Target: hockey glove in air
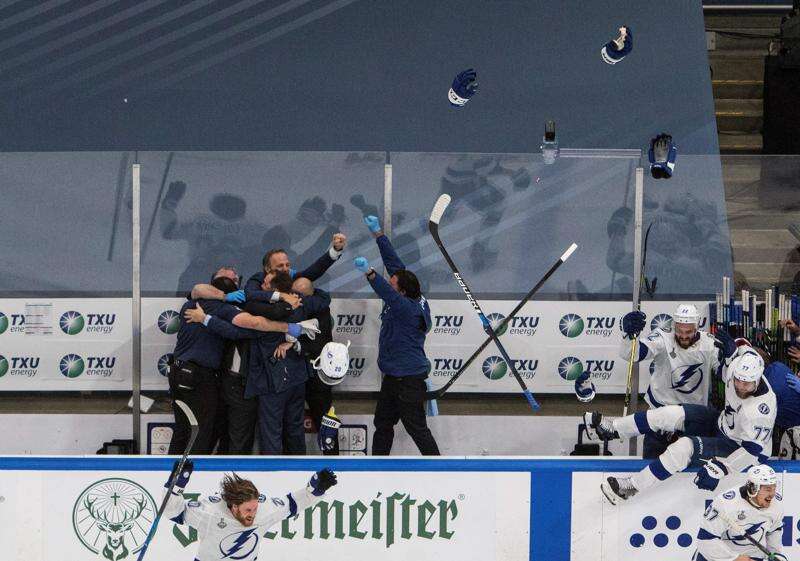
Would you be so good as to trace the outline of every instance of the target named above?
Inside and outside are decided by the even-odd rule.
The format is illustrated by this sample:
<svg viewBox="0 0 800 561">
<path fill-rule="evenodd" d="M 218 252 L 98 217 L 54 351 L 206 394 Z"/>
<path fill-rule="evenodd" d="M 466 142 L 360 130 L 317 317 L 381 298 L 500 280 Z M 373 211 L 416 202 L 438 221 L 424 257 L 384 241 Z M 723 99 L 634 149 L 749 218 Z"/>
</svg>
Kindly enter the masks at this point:
<svg viewBox="0 0 800 561">
<path fill-rule="evenodd" d="M 668 179 L 672 177 L 674 170 L 677 157 L 677 148 L 673 142 L 670 135 L 662 133 L 651 140 L 648 155 L 652 177 L 656 179 Z"/>
<path fill-rule="evenodd" d="M 713 458 L 706 463 L 698 472 L 694 480 L 695 485 L 701 489 L 712 491 L 716 489 L 719 483 L 729 472 L 726 466 L 717 458 Z"/>
<path fill-rule="evenodd" d="M 601 56 L 604 62 L 608 64 L 613 65 L 624 59 L 633 49 L 632 32 L 628 26 L 619 27 L 620 36 L 616 39 L 608 42 L 601 50 Z"/>
<path fill-rule="evenodd" d="M 467 69 L 456 76 L 453 81 L 451 88 L 448 93 L 448 99 L 451 105 L 458 108 L 464 106 L 475 94 L 478 88 L 476 71 L 473 69 Z"/>
<path fill-rule="evenodd" d="M 640 311 L 633 311 L 626 314 L 623 318 L 622 323 L 623 331 L 629 339 L 635 338 L 644 328 L 646 324 L 646 315 Z"/>
</svg>

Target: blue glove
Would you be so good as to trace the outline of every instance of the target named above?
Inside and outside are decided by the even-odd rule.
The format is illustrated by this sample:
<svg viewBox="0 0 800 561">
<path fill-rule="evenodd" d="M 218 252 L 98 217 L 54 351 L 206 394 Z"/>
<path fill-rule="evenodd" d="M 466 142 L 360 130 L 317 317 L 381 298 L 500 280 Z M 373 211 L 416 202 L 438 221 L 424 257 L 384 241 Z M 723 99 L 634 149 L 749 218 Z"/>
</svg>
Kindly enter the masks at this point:
<svg viewBox="0 0 800 561">
<path fill-rule="evenodd" d="M 244 303 L 246 300 L 245 292 L 242 290 L 238 290 L 225 294 L 224 301 L 228 303 Z"/>
<path fill-rule="evenodd" d="M 321 496 L 331 487 L 337 484 L 337 478 L 334 472 L 329 468 L 325 468 L 317 473 L 309 480 L 308 489 L 314 496 Z"/>
<path fill-rule="evenodd" d="M 624 26 L 620 28 L 620 38 L 610 41 L 601 49 L 601 57 L 607 64 L 614 65 L 622 60 L 631 52 L 633 47 L 632 40 L 632 32 L 629 26 Z"/>
<path fill-rule="evenodd" d="M 677 149 L 670 135 L 663 133 L 651 139 L 648 155 L 651 174 L 653 178 L 658 179 L 663 178 L 667 179 L 672 177 L 674 170 L 677 157 Z"/>
<path fill-rule="evenodd" d="M 731 336 L 725 329 L 721 329 L 716 332 L 714 345 L 719 349 L 718 357 L 720 362 L 724 362 L 727 366 L 729 359 L 736 353 L 737 347 L 735 340 Z"/>
<path fill-rule="evenodd" d="M 369 215 L 364 217 L 363 219 L 368 228 L 369 228 L 370 232 L 375 233 L 379 232 L 381 229 L 378 217 L 373 215 Z"/>
<path fill-rule="evenodd" d="M 575 392 L 578 400 L 585 403 L 592 401 L 596 394 L 596 389 L 594 385 L 591 381 L 589 372 L 583 372 L 575 381 L 574 388 L 575 386 Z"/>
<path fill-rule="evenodd" d="M 366 274 L 370 272 L 370 268 L 368 260 L 364 257 L 357 257 L 354 261 L 355 268 L 362 272 Z"/>
<path fill-rule="evenodd" d="M 800 378 L 796 374 L 792 373 L 786 373 L 786 385 L 796 393 L 800 393 Z"/>
<path fill-rule="evenodd" d="M 462 107 L 474 96 L 478 88 L 476 71 L 470 68 L 458 74 L 453 80 L 451 88 L 448 93 L 448 98 L 452 107 Z"/>
<path fill-rule="evenodd" d="M 695 485 L 701 489 L 712 491 L 716 489 L 719 483 L 729 472 L 726 466 L 715 457 L 706 463 L 698 472 L 694 480 Z"/>
<path fill-rule="evenodd" d="M 193 462 L 187 459 L 183 466 L 181 473 L 177 474 L 177 477 L 175 481 L 174 489 L 178 490 L 182 493 L 188 483 L 193 470 Z M 179 461 L 176 460 L 173 465 L 172 471 L 164 487 L 168 488 L 179 466 Z"/>
<path fill-rule="evenodd" d="M 630 340 L 637 336 L 644 328 L 646 324 L 646 315 L 640 311 L 633 311 L 626 314 L 623 318 L 622 323 L 623 331 Z"/>
<path fill-rule="evenodd" d="M 327 413 L 322 418 L 318 433 L 317 440 L 318 445 L 321 451 L 329 451 L 334 450 L 338 439 L 338 433 L 341 422 L 335 413 L 334 407 L 332 405 Z"/>
<path fill-rule="evenodd" d="M 303 331 L 302 326 L 296 323 L 289 323 L 287 333 L 291 336 L 297 338 L 301 336 Z"/>
</svg>

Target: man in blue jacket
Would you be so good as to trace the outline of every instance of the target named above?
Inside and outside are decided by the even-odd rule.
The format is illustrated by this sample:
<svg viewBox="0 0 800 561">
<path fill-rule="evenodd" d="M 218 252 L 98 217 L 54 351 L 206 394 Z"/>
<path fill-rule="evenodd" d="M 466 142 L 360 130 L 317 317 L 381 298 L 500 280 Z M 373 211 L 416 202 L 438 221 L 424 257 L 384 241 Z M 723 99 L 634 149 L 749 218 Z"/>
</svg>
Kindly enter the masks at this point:
<svg viewBox="0 0 800 561">
<path fill-rule="evenodd" d="M 364 273 L 368 281 L 383 302 L 379 340 L 378 366 L 383 376 L 374 418 L 375 430 L 372 451 L 372 455 L 389 455 L 394 437 L 394 425 L 400 420 L 423 455 L 440 455 L 439 448 L 430 430 L 427 426 L 423 398 L 426 388 L 425 380 L 430 369 L 430 362 L 425 355 L 424 346 L 425 338 L 432 325 L 429 303 L 421 294 L 419 281 L 413 273 L 407 270 L 387 238 L 382 231 L 377 216 L 368 216 L 363 219 L 376 239 L 384 265 L 390 277 L 389 283 L 372 268 L 365 257 L 357 257 L 354 263 L 357 269 Z"/>
</svg>

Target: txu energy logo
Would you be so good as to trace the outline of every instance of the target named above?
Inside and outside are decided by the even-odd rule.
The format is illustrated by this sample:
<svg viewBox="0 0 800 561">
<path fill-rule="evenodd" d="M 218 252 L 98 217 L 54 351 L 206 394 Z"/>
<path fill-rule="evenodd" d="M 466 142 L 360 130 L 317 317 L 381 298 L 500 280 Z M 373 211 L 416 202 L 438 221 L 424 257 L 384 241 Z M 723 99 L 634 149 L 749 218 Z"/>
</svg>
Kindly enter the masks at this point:
<svg viewBox="0 0 800 561">
<path fill-rule="evenodd" d="M 160 331 L 165 334 L 170 335 L 177 333 L 180 326 L 180 318 L 179 313 L 173 310 L 164 310 L 159 316 L 157 320 L 157 324 Z"/>
<path fill-rule="evenodd" d="M 7 374 L 10 376 L 18 376 L 31 378 L 37 375 L 40 362 L 40 358 L 33 356 L 12 356 L 8 358 L 0 355 L 0 378 Z"/>
<path fill-rule="evenodd" d="M 360 377 L 364 373 L 366 360 L 365 357 L 351 356 L 349 359 L 349 364 L 348 368 L 347 375 L 353 377 Z"/>
<path fill-rule="evenodd" d="M 24 314 L 11 314 L 7 315 L 1 312 L 0 313 L 0 335 L 7 331 L 10 333 L 24 333 L 25 329 L 25 318 Z"/>
<path fill-rule="evenodd" d="M 75 378 L 79 376 L 83 373 L 85 366 L 83 358 L 76 354 L 67 354 L 60 359 L 59 368 L 62 375 L 68 378 Z"/>
<path fill-rule="evenodd" d="M 539 322 L 539 316 L 526 316 L 516 315 L 506 324 L 506 328 L 502 329 L 498 336 L 505 332 L 507 327 L 509 335 L 518 335 L 533 336 L 536 332 Z M 487 316 L 493 328 L 505 319 L 505 315 L 494 313 Z"/>
<path fill-rule="evenodd" d="M 562 317 L 559 322 L 559 330 L 564 337 L 574 338 L 580 335 L 584 329 L 584 322 L 580 315 L 574 314 L 567 314 Z"/>
<path fill-rule="evenodd" d="M 448 357 L 444 358 L 434 358 L 431 373 L 432 376 L 449 378 L 455 375 L 455 373 L 464 365 L 464 359 L 452 357 Z"/>
<path fill-rule="evenodd" d="M 582 362 L 578 358 L 569 356 L 564 358 L 560 361 L 557 369 L 560 377 L 565 380 L 569 381 L 573 381 L 579 377 L 584 371 Z"/>
<path fill-rule="evenodd" d="M 650 327 L 651 331 L 658 329 L 660 329 L 666 332 L 672 332 L 672 318 L 669 314 L 661 313 L 663 314 L 658 314 L 653 317 L 650 323 Z"/>
<path fill-rule="evenodd" d="M 482 363 L 482 372 L 489 380 L 497 380 L 503 378 L 510 370 L 508 365 L 502 357 L 496 356 L 490 356 Z M 512 364 L 522 379 L 530 379 L 534 378 L 538 367 L 538 359 L 512 359 Z"/>
<path fill-rule="evenodd" d="M 611 359 L 587 359 L 583 361 L 576 357 L 572 356 L 568 356 L 560 360 L 557 370 L 560 377 L 565 380 L 569 381 L 573 381 L 584 372 L 588 372 L 594 380 L 609 380 L 614 371 L 615 360 Z"/>
<path fill-rule="evenodd" d="M 323 500 L 311 507 L 306 508 L 299 520 L 288 518 L 283 520 L 280 531 L 267 531 L 264 537 L 271 540 L 280 539 L 293 540 L 297 539 L 342 540 L 346 538 L 382 543 L 387 550 L 399 540 L 415 542 L 420 545 L 429 544 L 431 540 L 451 540 L 458 530 L 453 525 L 459 514 L 458 501 L 454 499 L 425 500 L 400 491 L 385 495 L 381 492 L 370 502 L 358 500 L 349 504 L 336 500 L 330 502 Z M 463 500 L 465 496 L 459 495 L 458 500 Z"/>
<path fill-rule="evenodd" d="M 84 490 L 74 503 L 72 517 L 73 529 L 76 536 L 83 546 L 99 557 L 113 561 L 131 560 L 140 549 L 156 513 L 155 502 L 146 489 L 133 481 L 121 478 L 109 478 L 95 482 Z"/>
<path fill-rule="evenodd" d="M 0 334 L 4 333 L 7 330 L 9 325 L 9 321 L 7 316 L 1 312 L 0 313 Z"/>
<path fill-rule="evenodd" d="M 498 337 L 502 336 L 506 332 L 508 328 L 508 323 L 501 328 L 503 329 L 499 329 L 500 325 L 506 317 L 502 314 L 498 313 L 491 313 L 486 316 L 492 329 Z"/>
<path fill-rule="evenodd" d="M 169 374 L 169 363 L 172 357 L 172 353 L 166 353 L 159 358 L 157 362 L 157 369 L 160 375 L 167 377 Z"/>
<path fill-rule="evenodd" d="M 464 316 L 462 315 L 435 315 L 433 318 L 433 333 L 439 334 L 456 335 L 460 333 L 463 324 Z"/>
<path fill-rule="evenodd" d="M 62 375 L 68 378 L 76 378 L 84 374 L 88 377 L 92 377 L 109 378 L 113 376 L 116 362 L 116 357 L 112 356 L 87 356 L 85 360 L 79 355 L 71 353 L 62 357 L 59 363 L 59 368 Z"/>
<path fill-rule="evenodd" d="M 336 314 L 335 333 L 342 333 L 361 334 L 364 328 L 366 316 L 365 314 Z"/>
<path fill-rule="evenodd" d="M 116 314 L 110 314 L 106 313 L 98 314 L 91 313 L 86 315 L 85 320 L 81 313 L 76 311 L 68 311 L 61 315 L 59 322 L 59 326 L 64 333 L 70 335 L 75 335 L 81 332 L 85 328 L 86 333 L 112 333 L 116 319 Z"/>
<path fill-rule="evenodd" d="M 75 335 L 79 333 L 83 330 L 85 322 L 83 317 L 78 311 L 67 311 L 61 315 L 59 322 L 59 326 L 64 333 L 68 335 Z"/>
</svg>

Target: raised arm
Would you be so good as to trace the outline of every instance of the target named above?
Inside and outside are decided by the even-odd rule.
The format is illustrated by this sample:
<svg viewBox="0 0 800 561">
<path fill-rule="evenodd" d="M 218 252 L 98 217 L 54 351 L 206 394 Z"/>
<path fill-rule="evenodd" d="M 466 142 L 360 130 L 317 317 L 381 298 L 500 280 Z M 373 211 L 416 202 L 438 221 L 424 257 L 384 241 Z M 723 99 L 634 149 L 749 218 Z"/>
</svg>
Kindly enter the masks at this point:
<svg viewBox="0 0 800 561">
<path fill-rule="evenodd" d="M 395 251 L 391 243 L 382 230 L 377 216 L 371 215 L 364 217 L 364 221 L 368 228 L 375 238 L 381 255 L 382 260 L 390 276 L 395 274 L 398 270 L 405 269 L 405 266 Z"/>
<path fill-rule="evenodd" d="M 334 263 L 339 259 L 346 245 L 346 236 L 341 233 L 334 233 L 331 245 L 327 251 L 308 267 L 294 275 L 295 277 L 304 277 L 314 281 L 321 277 L 330 267 Z"/>
</svg>

